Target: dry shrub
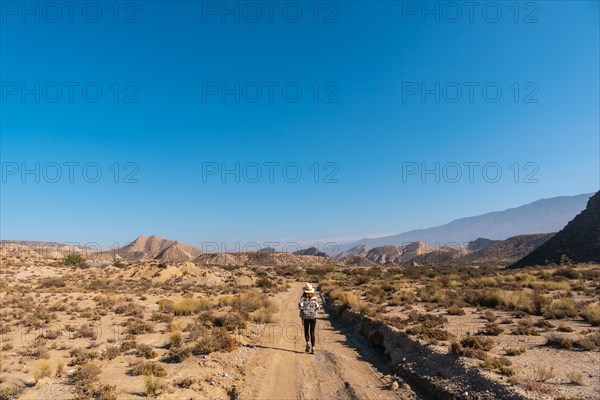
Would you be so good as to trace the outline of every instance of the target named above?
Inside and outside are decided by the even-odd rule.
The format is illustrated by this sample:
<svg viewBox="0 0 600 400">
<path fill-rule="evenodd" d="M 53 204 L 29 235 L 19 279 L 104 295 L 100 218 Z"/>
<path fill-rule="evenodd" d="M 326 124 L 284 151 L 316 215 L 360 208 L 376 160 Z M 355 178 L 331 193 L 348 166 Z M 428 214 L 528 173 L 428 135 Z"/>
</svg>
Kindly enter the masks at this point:
<svg viewBox="0 0 600 400">
<path fill-rule="evenodd" d="M 507 310 L 517 310 L 529 313 L 534 312 L 534 307 L 532 299 L 528 294 L 522 291 L 512 291 L 500 289 L 485 289 L 483 290 L 473 290 L 468 292 L 465 297 L 465 301 L 475 306 L 479 306 L 491 308 L 499 308 Z"/>
<path fill-rule="evenodd" d="M 331 292 L 331 296 L 332 300 L 341 304 L 342 305 L 341 312 L 345 308 L 357 308 L 360 303 L 360 298 L 354 293 L 342 290 L 335 290 Z"/>
<path fill-rule="evenodd" d="M 176 330 L 171 333 L 169 341 L 169 348 L 171 349 L 178 348 L 182 346 L 183 340 L 182 335 L 180 331 Z"/>
<path fill-rule="evenodd" d="M 144 344 L 138 344 L 136 348 L 136 356 L 144 358 L 149 359 L 157 357 L 158 354 L 156 352 L 151 346 Z"/>
<path fill-rule="evenodd" d="M 76 400 L 86 400 L 90 399 L 99 400 L 117 400 L 116 390 L 116 386 L 112 385 L 104 384 L 96 384 L 84 388 L 80 388 L 76 389 Z"/>
<path fill-rule="evenodd" d="M 536 382 L 540 382 L 544 383 L 549 380 L 553 378 L 555 376 L 553 367 L 538 366 L 534 371 L 533 376 L 533 380 Z"/>
<path fill-rule="evenodd" d="M 477 332 L 479 335 L 496 336 L 497 336 L 504 332 L 504 329 L 500 327 L 497 323 L 493 322 L 487 322 L 484 327 Z"/>
<path fill-rule="evenodd" d="M 34 379 L 36 382 L 45 377 L 49 377 L 52 375 L 52 371 L 50 363 L 47 361 L 41 361 L 35 368 L 34 375 Z"/>
<path fill-rule="evenodd" d="M 573 328 L 567 325 L 562 324 L 558 326 L 557 331 L 562 332 L 573 332 L 574 330 Z"/>
<path fill-rule="evenodd" d="M 158 380 L 154 375 L 150 374 L 149 375 L 145 375 L 144 380 L 145 392 L 148 397 L 149 397 L 153 396 L 157 394 L 159 388 L 159 384 Z"/>
<path fill-rule="evenodd" d="M 593 326 L 600 326 L 600 303 L 596 303 L 594 304 L 588 304 L 584 309 L 584 310 L 581 315 L 583 318 Z"/>
<path fill-rule="evenodd" d="M 406 332 L 413 335 L 417 336 L 423 339 L 429 340 L 435 343 L 438 341 L 446 341 L 450 340 L 453 336 L 445 330 L 437 328 L 431 328 L 427 327 L 422 324 L 418 324 L 408 329 L 407 328 Z"/>
<path fill-rule="evenodd" d="M 15 385 L 11 385 L 11 386 L 0 388 L 0 400 L 9 400 L 16 399 L 22 394 L 25 389 L 24 387 Z"/>
<path fill-rule="evenodd" d="M 154 329 L 153 325 L 149 322 L 139 319 L 131 319 L 127 321 L 127 332 L 133 335 L 148 333 L 153 333 Z"/>
<path fill-rule="evenodd" d="M 107 346 L 105 350 L 102 354 L 102 358 L 105 359 L 112 360 L 121 355 L 122 351 L 120 346 L 116 346 L 112 345 L 111 346 Z"/>
<path fill-rule="evenodd" d="M 545 318 L 552 319 L 557 319 L 572 318 L 578 315 L 578 308 L 577 304 L 573 299 L 567 298 L 562 298 L 553 301 L 543 309 L 542 313 Z"/>
<path fill-rule="evenodd" d="M 567 372 L 566 377 L 567 378 L 569 383 L 571 384 L 578 385 L 582 385 L 583 379 L 583 375 L 581 372 L 574 370 Z"/>
<path fill-rule="evenodd" d="M 74 359 L 69 362 L 68 366 L 83 365 L 93 360 L 98 358 L 98 353 L 94 351 L 89 351 L 79 348 L 75 348 L 70 351 L 70 356 Z"/>
<path fill-rule="evenodd" d="M 510 368 L 511 362 L 507 359 L 503 357 L 493 357 L 486 354 L 484 357 L 483 361 L 480 365 L 480 367 L 486 370 L 491 371 L 495 371 L 500 374 L 507 376 L 511 376 L 514 375 L 514 371 Z"/>
<path fill-rule="evenodd" d="M 270 323 L 274 322 L 274 316 L 276 312 L 277 311 L 261 308 L 253 313 L 252 316 L 252 321 L 256 323 Z"/>
<path fill-rule="evenodd" d="M 243 314 L 248 314 L 258 310 L 261 308 L 268 309 L 276 310 L 276 305 L 271 301 L 264 295 L 257 292 L 245 292 L 233 298 L 230 305 L 232 309 L 239 312 Z"/>
<path fill-rule="evenodd" d="M 188 389 L 195 383 L 195 380 L 192 378 L 186 377 L 187 378 L 182 378 L 175 381 L 174 383 L 176 387 Z"/>
<path fill-rule="evenodd" d="M 452 305 L 447 309 L 447 313 L 450 315 L 455 315 L 460 316 L 465 315 L 465 313 L 464 309 L 456 305 Z"/>
<path fill-rule="evenodd" d="M 218 327 L 222 327 L 228 330 L 228 331 L 232 331 L 236 329 L 245 329 L 247 326 L 246 320 L 238 313 L 229 313 L 219 316 L 213 318 L 213 325 Z"/>
<path fill-rule="evenodd" d="M 97 379 L 101 372 L 101 368 L 92 363 L 87 363 L 77 367 L 73 373 L 70 377 L 70 384 L 71 384 L 77 387 L 87 387 L 95 383 Z"/>
<path fill-rule="evenodd" d="M 524 319 L 524 320 L 519 321 L 517 325 L 513 330 L 511 333 L 514 335 L 539 336 L 541 332 L 533 327 L 533 323 L 532 321 L 528 319 Z"/>
<path fill-rule="evenodd" d="M 64 372 L 65 366 L 64 362 L 61 361 L 57 363 L 57 364 L 55 372 L 55 377 L 62 377 L 62 376 Z"/>
<path fill-rule="evenodd" d="M 84 324 L 79 327 L 76 333 L 76 337 L 85 338 L 87 338 L 91 340 L 96 340 L 98 335 L 97 330 L 93 325 L 88 324 Z"/>
<path fill-rule="evenodd" d="M 163 377 L 167 376 L 167 371 L 162 365 L 157 362 L 153 361 L 139 361 L 132 364 L 130 370 L 130 374 L 134 376 L 147 375 L 152 375 L 158 377 Z"/>
<path fill-rule="evenodd" d="M 186 347 L 174 347 L 169 349 L 169 352 L 160 360 L 167 363 L 181 363 L 191 355 L 191 349 Z"/>
<path fill-rule="evenodd" d="M 493 345 L 493 340 L 479 336 L 468 335 L 459 342 L 453 342 L 450 347 L 449 352 L 456 355 L 472 358 L 483 360 L 485 360 L 487 356 L 486 352 L 492 349 Z"/>
<path fill-rule="evenodd" d="M 171 313 L 176 316 L 187 316 L 212 309 L 212 305 L 210 299 L 200 298 L 197 299 L 193 298 L 185 298 L 177 301 L 163 299 L 158 301 L 159 307 L 159 311 L 169 313 Z"/>
<path fill-rule="evenodd" d="M 227 332 L 224 328 L 215 328 L 212 332 L 205 330 L 199 337 L 196 343 L 192 349 L 193 355 L 206 355 L 216 351 L 227 352 L 231 352 L 237 349 L 238 344 L 234 337 Z"/>
<path fill-rule="evenodd" d="M 507 348 L 505 349 L 504 350 L 506 355 L 509 356 L 517 356 L 522 354 L 526 352 L 527 351 L 523 348 Z"/>
</svg>

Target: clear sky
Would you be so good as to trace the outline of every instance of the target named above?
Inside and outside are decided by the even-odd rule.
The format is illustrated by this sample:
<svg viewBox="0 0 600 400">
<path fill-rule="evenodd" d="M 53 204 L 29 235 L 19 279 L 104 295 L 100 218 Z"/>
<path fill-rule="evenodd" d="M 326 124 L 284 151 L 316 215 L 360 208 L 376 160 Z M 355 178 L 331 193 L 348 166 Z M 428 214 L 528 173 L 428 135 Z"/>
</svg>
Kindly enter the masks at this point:
<svg viewBox="0 0 600 400">
<path fill-rule="evenodd" d="M 445 223 L 456 218 L 509 208 L 543 198 L 597 191 L 599 187 L 599 5 L 598 1 L 481 2 L 472 9 L 460 2 L 410 2 L 391 1 L 287 2 L 209 2 L 193 1 L 83 2 L 72 10 L 61 2 L 3 2 L 0 45 L 2 190 L 0 238 L 125 244 L 141 234 L 154 234 L 192 244 L 281 241 L 333 241 L 400 232 Z M 423 168 L 434 171 L 422 177 Z"/>
</svg>

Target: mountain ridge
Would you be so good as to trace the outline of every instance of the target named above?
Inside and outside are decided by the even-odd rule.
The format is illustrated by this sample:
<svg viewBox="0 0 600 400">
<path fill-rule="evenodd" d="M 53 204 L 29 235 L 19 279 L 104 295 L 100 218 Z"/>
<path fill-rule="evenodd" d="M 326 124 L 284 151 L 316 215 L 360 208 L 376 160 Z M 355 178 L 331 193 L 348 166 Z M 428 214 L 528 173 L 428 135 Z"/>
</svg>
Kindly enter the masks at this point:
<svg viewBox="0 0 600 400">
<path fill-rule="evenodd" d="M 442 225 L 426 228 L 411 230 L 397 234 L 378 238 L 364 238 L 356 242 L 340 245 L 339 254 L 344 252 L 358 245 L 366 245 L 372 248 L 387 245 L 404 245 L 417 241 L 422 241 L 431 245 L 463 245 L 477 238 L 486 238 L 490 240 L 504 240 L 510 237 L 525 234 L 551 233 L 559 231 L 578 213 L 585 208 L 588 199 L 594 193 L 586 193 L 572 196 L 559 196 L 545 199 L 541 199 L 516 207 L 510 208 L 500 211 L 494 211 L 474 216 L 459 218 Z"/>
</svg>

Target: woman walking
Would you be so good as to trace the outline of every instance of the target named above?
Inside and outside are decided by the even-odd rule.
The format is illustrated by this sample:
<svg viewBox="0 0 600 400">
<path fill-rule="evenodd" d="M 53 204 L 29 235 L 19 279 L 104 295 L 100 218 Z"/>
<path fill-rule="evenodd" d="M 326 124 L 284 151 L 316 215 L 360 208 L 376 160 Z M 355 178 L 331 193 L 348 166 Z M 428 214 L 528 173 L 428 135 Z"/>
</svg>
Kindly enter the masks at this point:
<svg viewBox="0 0 600 400">
<path fill-rule="evenodd" d="M 307 283 L 304 288 L 299 302 L 300 316 L 303 323 L 305 339 L 306 343 L 305 352 L 315 353 L 315 333 L 317 313 L 320 306 L 315 294 L 315 290 L 311 284 Z"/>
</svg>

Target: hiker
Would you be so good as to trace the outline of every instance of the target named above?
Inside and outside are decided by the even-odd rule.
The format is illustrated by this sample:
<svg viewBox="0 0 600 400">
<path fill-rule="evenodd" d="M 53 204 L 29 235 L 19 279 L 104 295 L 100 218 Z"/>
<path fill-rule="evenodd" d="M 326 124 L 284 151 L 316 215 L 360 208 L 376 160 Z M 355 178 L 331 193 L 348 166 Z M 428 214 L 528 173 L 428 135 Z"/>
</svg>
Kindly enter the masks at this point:
<svg viewBox="0 0 600 400">
<path fill-rule="evenodd" d="M 315 348 L 315 329 L 316 325 L 317 311 L 320 307 L 313 286 L 308 282 L 303 289 L 303 293 L 299 302 L 300 316 L 303 322 L 304 332 L 306 343 L 305 352 L 309 352 L 314 354 Z"/>
</svg>

